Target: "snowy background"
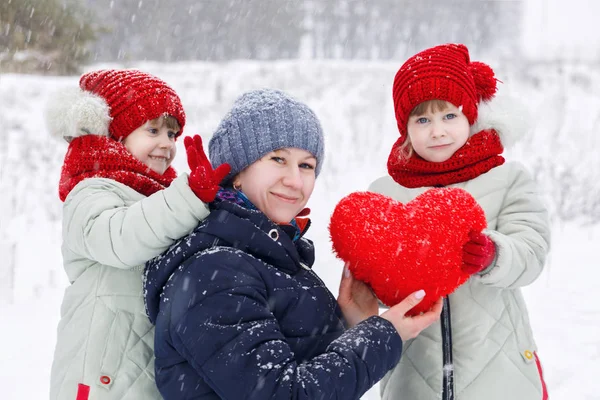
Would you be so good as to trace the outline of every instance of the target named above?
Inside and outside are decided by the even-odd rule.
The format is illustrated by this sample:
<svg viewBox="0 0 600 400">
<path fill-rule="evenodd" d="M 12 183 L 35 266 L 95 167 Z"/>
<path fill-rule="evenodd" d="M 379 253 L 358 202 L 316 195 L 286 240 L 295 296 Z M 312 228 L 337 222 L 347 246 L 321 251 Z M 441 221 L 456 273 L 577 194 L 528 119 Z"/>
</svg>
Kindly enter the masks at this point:
<svg viewBox="0 0 600 400">
<path fill-rule="evenodd" d="M 525 101 L 531 114 L 532 134 L 505 153 L 508 159 L 518 159 L 530 167 L 543 190 L 553 221 L 553 248 L 544 272 L 534 284 L 524 290 L 552 400 L 600 400 L 600 306 L 596 294 L 600 275 L 597 248 L 600 243 L 600 57 L 600 34 L 593 29 L 600 11 L 598 3 L 582 0 L 561 1 L 528 0 L 522 42 L 530 60 L 515 60 L 487 55 L 482 60 L 492 65 L 507 90 Z M 77 84 L 78 77 L 48 77 L 6 74 L 0 76 L 0 277 L 1 352 L 0 381 L 3 399 L 47 399 L 49 374 L 63 290 L 69 284 L 62 269 L 60 224 L 61 207 L 56 188 L 67 144 L 48 137 L 42 114 L 50 93 L 62 87 Z M 327 230 L 328 219 L 337 201 L 352 191 L 365 190 L 371 181 L 384 174 L 388 152 L 397 136 L 390 93 L 393 77 L 402 60 L 382 62 L 297 60 L 263 62 L 242 60 L 227 62 L 178 62 L 166 63 L 134 62 L 87 66 L 86 70 L 108 67 L 135 67 L 157 75 L 172 85 L 181 97 L 188 116 L 185 134 L 200 133 L 207 142 L 221 117 L 239 94 L 251 88 L 272 87 L 283 89 L 309 104 L 321 119 L 326 135 L 327 150 L 326 161 L 310 204 L 313 223 L 309 236 L 317 243 L 317 271 L 336 294 L 342 264 L 332 256 Z M 175 166 L 179 171 L 187 170 L 182 140 Z M 371 390 L 364 399 L 378 399 L 377 391 Z"/>
</svg>

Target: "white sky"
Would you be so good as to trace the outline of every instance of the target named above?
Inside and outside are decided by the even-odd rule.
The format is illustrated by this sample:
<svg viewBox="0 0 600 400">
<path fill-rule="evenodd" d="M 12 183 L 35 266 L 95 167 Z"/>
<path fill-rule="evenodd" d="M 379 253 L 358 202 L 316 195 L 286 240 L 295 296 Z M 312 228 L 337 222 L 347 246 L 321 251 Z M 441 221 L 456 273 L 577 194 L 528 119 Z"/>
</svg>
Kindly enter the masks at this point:
<svg viewBox="0 0 600 400">
<path fill-rule="evenodd" d="M 600 12 L 600 1 L 594 0 L 525 0 L 525 6 L 523 26 L 523 44 L 525 53 L 529 58 L 544 59 L 554 59 L 558 54 L 574 60 L 598 60 L 600 56 L 600 30 L 599 26 Z"/>
</svg>

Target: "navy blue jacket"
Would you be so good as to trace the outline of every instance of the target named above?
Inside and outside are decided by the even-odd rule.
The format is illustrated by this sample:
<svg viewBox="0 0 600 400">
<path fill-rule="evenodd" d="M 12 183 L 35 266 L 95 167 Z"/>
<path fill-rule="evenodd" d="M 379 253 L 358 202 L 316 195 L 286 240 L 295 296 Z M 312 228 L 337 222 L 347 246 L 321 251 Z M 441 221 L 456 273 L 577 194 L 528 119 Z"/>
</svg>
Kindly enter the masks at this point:
<svg viewBox="0 0 600 400">
<path fill-rule="evenodd" d="M 212 213 L 192 233 L 178 242 L 161 256 L 149 262 L 146 269 L 145 298 L 148 315 L 155 326 L 156 383 L 164 399 L 222 399 L 229 400 L 252 399 L 358 399 L 400 360 L 402 344 L 399 336 L 391 323 L 379 317 L 372 317 L 345 332 L 340 310 L 334 297 L 324 284 L 310 268 L 314 260 L 314 248 L 309 240 L 302 238 L 294 242 L 283 228 L 273 223 L 261 212 L 247 209 L 233 203 L 222 201 L 215 204 Z"/>
</svg>

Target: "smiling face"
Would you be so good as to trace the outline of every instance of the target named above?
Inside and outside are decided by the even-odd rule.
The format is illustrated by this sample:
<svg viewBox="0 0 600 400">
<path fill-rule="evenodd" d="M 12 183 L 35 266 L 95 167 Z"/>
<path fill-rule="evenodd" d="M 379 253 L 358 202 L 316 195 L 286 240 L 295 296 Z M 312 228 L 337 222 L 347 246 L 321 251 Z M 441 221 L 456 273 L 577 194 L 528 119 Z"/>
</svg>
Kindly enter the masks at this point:
<svg viewBox="0 0 600 400">
<path fill-rule="evenodd" d="M 423 106 L 415 108 L 418 112 L 411 113 L 407 125 L 407 130 L 411 145 L 414 151 L 425 160 L 432 162 L 443 162 L 451 158 L 453 154 L 465 144 L 469 137 L 470 131 L 470 126 L 467 117 L 461 112 L 459 108 L 448 102 L 444 102 L 442 107 L 429 106 L 422 110 Z"/>
<path fill-rule="evenodd" d="M 233 181 L 235 187 L 239 187 L 253 204 L 273 221 L 277 223 L 290 223 L 305 206 L 312 193 L 315 182 L 315 169 L 318 161 L 310 152 L 296 148 L 285 148 L 268 153 L 238 174 Z"/>
<path fill-rule="evenodd" d="M 162 175 L 171 164 L 176 154 L 175 138 L 179 130 L 178 125 L 169 120 L 173 117 L 161 117 L 147 122 L 136 129 L 123 140 L 123 144 L 132 155 L 146 165 L 155 172 Z"/>
</svg>

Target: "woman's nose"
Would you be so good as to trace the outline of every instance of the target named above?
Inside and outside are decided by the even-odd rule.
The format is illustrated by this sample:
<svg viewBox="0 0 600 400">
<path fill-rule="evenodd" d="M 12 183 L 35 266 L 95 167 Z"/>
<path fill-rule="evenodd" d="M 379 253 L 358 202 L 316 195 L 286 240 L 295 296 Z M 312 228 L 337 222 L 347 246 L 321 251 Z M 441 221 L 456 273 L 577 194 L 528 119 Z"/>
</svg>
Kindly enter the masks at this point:
<svg viewBox="0 0 600 400">
<path fill-rule="evenodd" d="M 284 185 L 291 187 L 295 189 L 301 189 L 303 184 L 302 178 L 300 172 L 298 168 L 290 168 L 290 169 L 286 171 L 286 175 L 284 176 L 283 181 Z"/>
</svg>

